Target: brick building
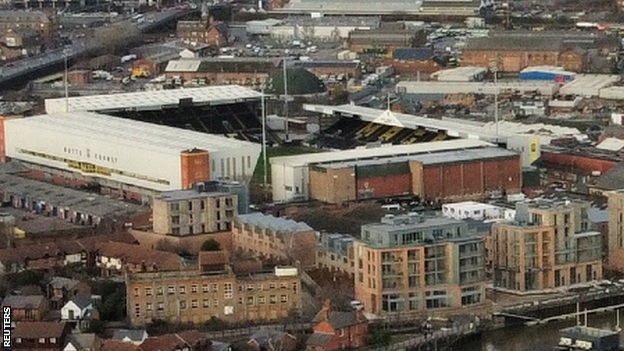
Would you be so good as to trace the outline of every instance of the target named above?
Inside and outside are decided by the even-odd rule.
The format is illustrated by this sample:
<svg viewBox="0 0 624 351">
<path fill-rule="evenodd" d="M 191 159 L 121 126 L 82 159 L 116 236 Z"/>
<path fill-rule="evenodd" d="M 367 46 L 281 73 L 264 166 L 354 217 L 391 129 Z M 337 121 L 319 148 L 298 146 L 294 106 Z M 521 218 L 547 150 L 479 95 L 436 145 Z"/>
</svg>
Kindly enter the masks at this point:
<svg viewBox="0 0 624 351">
<path fill-rule="evenodd" d="M 355 349 L 365 346 L 368 335 L 368 321 L 365 317 L 362 310 L 352 311 L 336 311 L 332 310 L 330 301 L 326 300 L 321 310 L 313 320 L 315 324 L 313 328 L 313 333 L 308 339 L 306 343 L 306 350 L 311 351 L 332 351 L 348 349 Z"/>
<path fill-rule="evenodd" d="M 71 328 L 69 324 L 62 322 L 18 322 L 11 332 L 11 349 L 22 350 L 59 351 L 63 350 L 67 338 L 71 332 Z"/>
<path fill-rule="evenodd" d="M 443 218 L 427 218 L 417 215 L 385 216 L 381 222 L 362 226 L 362 239 L 355 242 L 354 249 L 358 263 L 355 274 L 355 298 L 362 302 L 366 311 L 381 315 L 408 313 L 434 312 L 450 308 L 460 308 L 482 303 L 485 298 L 485 266 L 486 254 L 483 236 L 469 232 L 467 222 Z"/>
<path fill-rule="evenodd" d="M 2 45 L 0 47 L 1 54 L 6 60 L 18 59 L 25 56 L 31 56 L 40 54 L 43 46 L 44 48 L 44 42 L 41 31 L 35 29 L 25 28 L 16 28 L 12 29 L 8 29 L 3 36 L 1 41 Z"/>
<path fill-rule="evenodd" d="M 228 45 L 228 28 L 226 23 L 215 21 L 213 17 L 202 16 L 201 20 L 195 21 L 178 21 L 177 26 L 177 37 L 187 44 L 192 45 L 206 44 L 213 48 L 219 48 Z"/>
<path fill-rule="evenodd" d="M 165 74 L 167 78 L 175 78 L 179 77 L 184 82 L 189 82 L 193 80 L 197 80 L 201 83 L 213 85 L 234 84 L 248 86 L 259 86 L 265 82 L 270 75 L 280 70 L 282 60 L 259 58 L 239 57 L 231 58 L 205 57 L 207 58 L 185 59 L 170 61 L 165 70 Z"/>
<path fill-rule="evenodd" d="M 293 220 L 258 213 L 237 216 L 234 222 L 233 235 L 233 242 L 234 250 L 251 253 L 260 257 L 264 260 L 276 262 L 286 262 L 293 263 L 297 261 L 304 267 L 314 267 L 316 263 L 317 238 L 314 229 L 302 222 L 297 222 Z"/>
<path fill-rule="evenodd" d="M 389 65 L 393 67 L 395 72 L 401 74 L 414 74 L 418 72 L 427 73 L 432 73 L 441 69 L 439 63 L 434 60 L 434 54 L 432 48 L 403 48 L 394 50 L 391 59 L 386 59 L 384 62 L 385 65 Z"/>
<path fill-rule="evenodd" d="M 28 29 L 33 30 L 39 33 L 46 44 L 54 38 L 54 27 L 52 22 L 46 14 L 40 11 L 21 11 L 7 10 L 5 11 L 0 11 L 0 34 L 4 35 L 11 29 L 15 30 L 18 29 Z"/>
<path fill-rule="evenodd" d="M 45 314 L 48 310 L 48 302 L 44 296 L 36 295 L 8 295 L 2 302 L 2 306 L 11 307 L 11 317 L 13 321 L 41 321 L 45 316 Z"/>
<path fill-rule="evenodd" d="M 332 75 L 343 75 L 347 78 L 357 78 L 361 77 L 361 66 L 359 61 L 329 60 L 318 61 L 316 60 L 311 60 L 307 61 L 294 61 L 292 66 L 296 67 L 303 68 L 313 73 L 317 76 L 326 78 Z"/>
<path fill-rule="evenodd" d="M 521 203 L 517 204 L 515 221 L 511 222 L 494 223 L 492 230 L 492 257 L 495 287 L 518 292 L 536 291 L 595 281 L 602 279 L 602 233 L 591 230 L 588 214 L 589 203 L 581 202 L 555 202 L 547 200 L 538 200 L 532 203 Z"/>
<path fill-rule="evenodd" d="M 554 66 L 563 67 L 566 71 L 580 72 L 591 71 L 595 72 L 609 70 L 611 58 L 619 51 L 620 44 L 605 36 L 590 36 L 583 34 L 556 32 L 512 32 L 495 32 L 486 38 L 469 38 L 462 55 L 462 65 L 489 68 L 495 67 L 502 72 L 518 72 L 528 67 L 535 66 Z"/>
<path fill-rule="evenodd" d="M 224 251 L 201 252 L 198 269 L 163 273 L 140 273 L 127 275 L 127 292 L 128 316 L 132 325 L 144 325 L 156 319 L 186 323 L 203 323 L 214 317 L 229 322 L 276 320 L 288 316 L 290 312 L 300 310 L 302 306 L 301 279 L 298 268 L 276 268 L 271 271 L 263 271 L 260 267 L 241 269 L 235 269 L 229 264 Z"/>
<path fill-rule="evenodd" d="M 624 191 L 617 190 L 606 193 L 608 200 L 609 219 L 608 230 L 607 257 L 608 267 L 617 271 L 624 271 Z"/>
</svg>

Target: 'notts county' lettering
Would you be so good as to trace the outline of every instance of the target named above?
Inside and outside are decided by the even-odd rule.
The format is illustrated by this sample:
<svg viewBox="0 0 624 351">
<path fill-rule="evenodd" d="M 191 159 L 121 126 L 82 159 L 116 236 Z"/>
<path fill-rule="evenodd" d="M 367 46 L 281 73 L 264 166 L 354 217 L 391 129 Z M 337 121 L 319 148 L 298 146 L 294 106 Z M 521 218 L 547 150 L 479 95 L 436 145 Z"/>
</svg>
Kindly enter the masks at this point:
<svg viewBox="0 0 624 351">
<path fill-rule="evenodd" d="M 3 348 L 10 348 L 11 346 L 11 307 L 7 306 L 6 305 L 3 309 L 4 318 L 3 319 Z"/>
</svg>

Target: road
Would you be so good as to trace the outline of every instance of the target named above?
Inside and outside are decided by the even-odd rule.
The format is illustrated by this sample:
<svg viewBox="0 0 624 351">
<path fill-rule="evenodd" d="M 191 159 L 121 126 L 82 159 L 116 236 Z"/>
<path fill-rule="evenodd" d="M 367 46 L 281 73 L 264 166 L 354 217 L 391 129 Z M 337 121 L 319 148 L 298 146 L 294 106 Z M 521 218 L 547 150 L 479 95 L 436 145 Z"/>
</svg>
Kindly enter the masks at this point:
<svg viewBox="0 0 624 351">
<path fill-rule="evenodd" d="M 65 46 L 64 48 L 48 51 L 44 54 L 23 59 L 0 67 L 0 83 L 4 82 L 17 77 L 31 72 L 39 68 L 60 63 L 64 60 L 65 56 L 70 59 L 96 49 L 103 45 L 92 38 L 76 38 L 72 43 Z M 119 27 L 130 24 L 136 27 L 139 31 L 144 32 L 164 23 L 172 18 L 177 18 L 184 13 L 192 11 L 189 7 L 182 9 L 172 9 L 159 12 L 146 13 L 143 20 L 139 23 L 133 22 L 129 19 L 112 24 L 108 26 L 100 27 L 95 30 L 94 37 L 99 33 L 109 30 L 113 27 L 117 26 Z"/>
</svg>

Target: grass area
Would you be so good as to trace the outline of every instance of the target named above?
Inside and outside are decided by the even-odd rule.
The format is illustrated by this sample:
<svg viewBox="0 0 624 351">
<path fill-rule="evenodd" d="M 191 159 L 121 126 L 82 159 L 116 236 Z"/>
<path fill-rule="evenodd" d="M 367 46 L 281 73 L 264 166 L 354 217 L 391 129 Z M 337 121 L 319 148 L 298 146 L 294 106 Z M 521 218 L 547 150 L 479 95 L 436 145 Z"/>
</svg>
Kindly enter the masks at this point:
<svg viewBox="0 0 624 351">
<path fill-rule="evenodd" d="M 269 161 L 269 167 L 267 167 L 268 173 L 268 182 L 271 183 L 270 164 L 270 160 L 272 157 L 289 156 L 304 154 L 309 153 L 313 153 L 322 152 L 319 149 L 302 146 L 279 146 L 275 147 L 267 147 L 267 157 Z M 264 176 L 264 158 L 263 154 L 261 154 L 254 172 L 253 181 L 257 184 L 262 184 Z"/>
</svg>

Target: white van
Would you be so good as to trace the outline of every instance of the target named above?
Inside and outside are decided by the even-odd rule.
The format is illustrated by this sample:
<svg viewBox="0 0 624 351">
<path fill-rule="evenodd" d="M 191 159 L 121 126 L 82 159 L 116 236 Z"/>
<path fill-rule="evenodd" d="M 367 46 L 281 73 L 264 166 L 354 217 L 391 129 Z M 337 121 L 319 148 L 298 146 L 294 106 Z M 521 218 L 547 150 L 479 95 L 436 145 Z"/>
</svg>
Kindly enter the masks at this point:
<svg viewBox="0 0 624 351">
<path fill-rule="evenodd" d="M 388 204 L 386 205 L 381 205 L 382 209 L 389 211 L 397 211 L 402 209 L 400 208 L 402 208 L 400 204 Z"/>
</svg>

